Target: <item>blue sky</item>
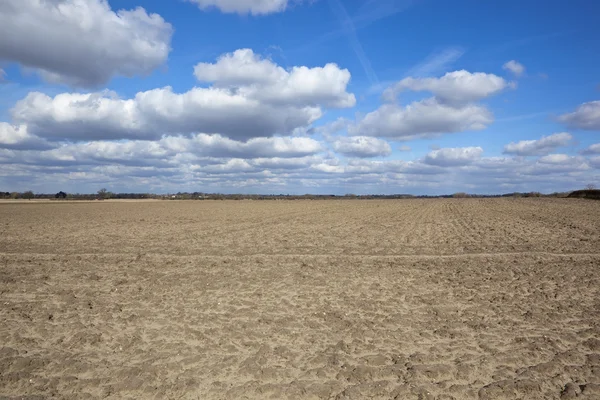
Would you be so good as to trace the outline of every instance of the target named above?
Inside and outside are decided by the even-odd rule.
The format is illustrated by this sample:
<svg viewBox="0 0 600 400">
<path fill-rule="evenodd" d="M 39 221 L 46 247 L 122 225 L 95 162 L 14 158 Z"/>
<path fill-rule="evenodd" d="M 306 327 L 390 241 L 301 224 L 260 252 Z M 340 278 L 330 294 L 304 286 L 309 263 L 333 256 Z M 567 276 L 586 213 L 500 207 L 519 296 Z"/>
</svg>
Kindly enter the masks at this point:
<svg viewBox="0 0 600 400">
<path fill-rule="evenodd" d="M 456 192 L 499 193 L 514 191 L 563 191 L 600 183 L 600 78 L 598 74 L 599 3 L 592 1 L 519 1 L 488 2 L 465 0 L 444 4 L 431 0 L 304 1 L 282 0 L 52 0 L 6 0 L 0 7 L 0 190 L 94 192 L 103 186 L 115 191 L 166 192 L 187 190 L 238 193 L 396 193 L 435 194 Z"/>
</svg>

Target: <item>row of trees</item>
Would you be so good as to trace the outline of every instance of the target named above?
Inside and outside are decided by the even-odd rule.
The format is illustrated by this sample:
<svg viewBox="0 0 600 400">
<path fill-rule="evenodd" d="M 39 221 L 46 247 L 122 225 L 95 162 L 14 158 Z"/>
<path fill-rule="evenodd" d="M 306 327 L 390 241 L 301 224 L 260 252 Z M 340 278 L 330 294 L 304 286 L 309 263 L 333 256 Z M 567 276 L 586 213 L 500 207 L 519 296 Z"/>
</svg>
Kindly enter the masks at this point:
<svg viewBox="0 0 600 400">
<path fill-rule="evenodd" d="M 27 191 L 23 192 L 0 192 L 0 198 L 7 199 L 31 199 L 35 198 L 35 194 L 31 191 Z"/>
<path fill-rule="evenodd" d="M 71 198 L 84 199 L 97 198 L 98 196 L 91 195 L 87 194 L 78 194 L 74 195 L 61 191 L 55 194 L 36 194 L 30 190 L 23 192 L 0 192 L 0 199 L 29 199 L 27 200 L 36 199 L 73 199 Z M 108 195 L 106 198 L 110 198 Z"/>
<path fill-rule="evenodd" d="M 130 198 L 148 198 L 148 194 L 120 194 L 116 195 L 104 189 L 98 191 L 96 195 L 90 194 L 68 194 L 64 191 L 60 191 L 55 194 L 36 194 L 30 190 L 23 192 L 0 192 L 0 199 L 26 199 L 30 200 L 35 198 L 40 199 L 49 199 L 53 198 L 58 199 L 91 199 Z"/>
<path fill-rule="evenodd" d="M 428 196 L 418 196 L 406 194 L 384 195 L 362 195 L 348 194 L 340 196 L 332 195 L 314 195 L 310 194 L 300 195 L 288 195 L 284 194 L 274 195 L 228 194 L 220 194 L 218 193 L 208 194 L 200 192 L 179 192 L 175 194 L 161 195 L 142 193 L 113 193 L 104 188 L 99 190 L 96 194 L 68 194 L 62 191 L 55 194 L 35 194 L 31 190 L 23 192 L 0 192 L 0 198 L 7 199 L 69 199 L 83 200 L 106 199 L 165 199 L 188 200 L 241 200 L 245 199 L 250 200 L 278 200 L 283 199 L 288 200 L 311 199 L 309 200 L 324 199 L 395 199 L 418 198 L 459 198 L 504 197 L 566 197 L 572 192 L 557 192 L 550 194 L 543 194 L 539 192 L 516 192 L 499 195 L 479 195 L 460 192 L 450 195 Z M 585 191 L 595 191 L 597 186 L 590 184 L 585 187 Z"/>
</svg>

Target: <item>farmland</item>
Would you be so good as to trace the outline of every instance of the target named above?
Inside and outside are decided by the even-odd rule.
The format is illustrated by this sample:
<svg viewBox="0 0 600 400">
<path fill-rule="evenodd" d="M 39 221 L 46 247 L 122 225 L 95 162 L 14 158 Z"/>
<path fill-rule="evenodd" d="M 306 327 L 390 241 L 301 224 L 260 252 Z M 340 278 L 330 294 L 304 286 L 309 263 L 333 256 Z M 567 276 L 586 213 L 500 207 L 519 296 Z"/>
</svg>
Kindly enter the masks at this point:
<svg viewBox="0 0 600 400">
<path fill-rule="evenodd" d="M 600 398 L 600 202 L 578 199 L 438 199 L 331 201 L 184 201 L 0 202 L 0 397 L 33 396 L 67 398 L 197 398 L 427 399 Z"/>
</svg>

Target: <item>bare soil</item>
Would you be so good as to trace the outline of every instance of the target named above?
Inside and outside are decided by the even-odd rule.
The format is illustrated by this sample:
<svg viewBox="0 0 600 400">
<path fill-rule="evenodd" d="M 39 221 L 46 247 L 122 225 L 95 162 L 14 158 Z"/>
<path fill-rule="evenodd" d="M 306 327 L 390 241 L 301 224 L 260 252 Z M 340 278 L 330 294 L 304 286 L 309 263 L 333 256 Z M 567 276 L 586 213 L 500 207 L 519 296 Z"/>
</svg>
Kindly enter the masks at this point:
<svg viewBox="0 0 600 400">
<path fill-rule="evenodd" d="M 386 201 L 276 201 L 42 202 L 0 203 L 0 398 L 263 399 L 600 399 L 600 202 L 577 199 L 437 199 Z"/>
</svg>

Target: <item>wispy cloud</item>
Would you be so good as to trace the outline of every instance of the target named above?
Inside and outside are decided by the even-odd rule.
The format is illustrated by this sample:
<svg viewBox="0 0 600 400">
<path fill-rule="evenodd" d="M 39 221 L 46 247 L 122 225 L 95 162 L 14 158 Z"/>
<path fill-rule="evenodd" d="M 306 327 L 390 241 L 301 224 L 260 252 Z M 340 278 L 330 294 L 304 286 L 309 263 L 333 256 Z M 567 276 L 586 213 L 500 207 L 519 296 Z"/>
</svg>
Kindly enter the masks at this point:
<svg viewBox="0 0 600 400">
<path fill-rule="evenodd" d="M 405 10 L 414 4 L 423 0 L 367 0 L 359 9 L 357 13 L 349 18 L 355 30 L 363 29 L 380 20 L 394 15 Z M 318 45 L 337 38 L 346 34 L 346 30 L 343 25 L 342 28 L 333 30 L 323 34 L 317 38 L 300 46 L 285 51 L 294 52 L 300 52 L 310 50 Z"/>
<path fill-rule="evenodd" d="M 371 63 L 358 39 L 354 22 L 347 12 L 340 0 L 329 0 L 329 5 L 332 11 L 339 21 L 345 34 L 349 40 L 350 44 L 361 64 L 365 73 L 371 84 L 377 84 L 379 81 L 377 75 L 373 69 Z"/>
<path fill-rule="evenodd" d="M 542 111 L 544 112 L 540 112 L 525 114 L 508 117 L 500 118 L 496 118 L 496 122 L 507 122 L 520 121 L 525 120 L 532 119 L 544 116 L 549 116 L 551 112 L 547 111 Z"/>
<path fill-rule="evenodd" d="M 514 49 L 520 47 L 522 47 L 552 39 L 559 37 L 566 36 L 576 32 L 575 30 L 568 30 L 566 31 L 554 32 L 543 34 L 538 35 L 534 35 L 512 40 L 493 46 L 482 52 L 482 54 L 494 53 L 498 52 L 502 52 Z"/>
<path fill-rule="evenodd" d="M 442 50 L 434 51 L 421 62 L 410 69 L 406 74 L 406 76 L 419 77 L 426 77 L 441 74 L 439 73 L 448 72 L 448 68 L 461 57 L 466 51 L 460 47 L 450 47 Z"/>
<path fill-rule="evenodd" d="M 448 47 L 443 49 L 434 51 L 430 54 L 421 62 L 415 65 L 408 70 L 399 78 L 414 77 L 427 77 L 439 75 L 446 72 L 451 68 L 452 64 L 458 60 L 466 51 L 460 47 Z M 395 83 L 397 79 L 392 80 L 388 80 L 371 85 L 367 91 L 368 95 L 378 94 Z"/>
<path fill-rule="evenodd" d="M 419 0 L 367 0 L 359 9 L 356 15 L 352 19 L 355 26 L 358 29 L 368 26 L 377 21 L 396 14 L 405 10 Z"/>
<path fill-rule="evenodd" d="M 271 59 L 275 56 L 276 56 L 280 57 L 283 61 L 287 63 L 287 59 L 282 48 L 280 46 L 276 45 L 270 45 L 265 49 L 264 54 L 267 58 Z"/>
</svg>

